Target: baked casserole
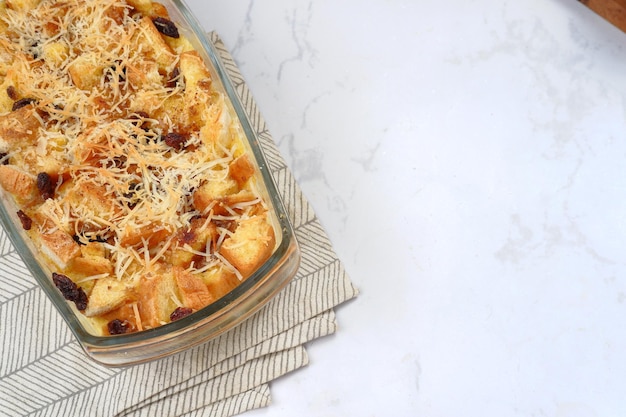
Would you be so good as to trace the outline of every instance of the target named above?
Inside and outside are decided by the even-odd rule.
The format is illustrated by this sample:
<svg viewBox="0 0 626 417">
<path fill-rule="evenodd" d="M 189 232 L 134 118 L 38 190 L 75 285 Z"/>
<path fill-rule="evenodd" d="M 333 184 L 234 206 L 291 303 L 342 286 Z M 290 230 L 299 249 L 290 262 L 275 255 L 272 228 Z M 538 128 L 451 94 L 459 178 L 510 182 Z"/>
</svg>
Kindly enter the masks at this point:
<svg viewBox="0 0 626 417">
<path fill-rule="evenodd" d="M 143 0 L 7 0 L 0 3 L 0 186 L 15 201 L 17 218 L 49 270 L 55 286 L 101 335 L 116 335 L 152 329 L 180 319 L 215 302 L 250 277 L 275 251 L 279 232 L 264 191 L 257 162 L 245 143 L 245 135 L 229 107 L 226 95 L 214 86 L 215 81 L 200 54 L 171 18 L 167 9 L 159 3 Z"/>
</svg>

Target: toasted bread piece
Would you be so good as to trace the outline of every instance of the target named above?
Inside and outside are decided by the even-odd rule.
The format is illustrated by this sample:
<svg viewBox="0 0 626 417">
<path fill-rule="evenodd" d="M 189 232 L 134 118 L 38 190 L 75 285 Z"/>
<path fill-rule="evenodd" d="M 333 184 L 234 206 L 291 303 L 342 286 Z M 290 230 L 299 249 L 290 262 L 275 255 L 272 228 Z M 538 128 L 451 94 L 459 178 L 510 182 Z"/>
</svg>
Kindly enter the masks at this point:
<svg viewBox="0 0 626 417">
<path fill-rule="evenodd" d="M 180 54 L 179 64 L 181 73 L 184 78 L 185 82 L 186 91 L 192 91 L 198 88 L 206 89 L 210 88 L 211 76 L 200 56 L 196 51 L 190 51 Z"/>
<path fill-rule="evenodd" d="M 38 130 L 41 126 L 40 120 L 37 116 L 36 111 L 33 105 L 29 104 L 17 110 L 11 112 L 4 115 L 0 116 L 0 138 L 7 142 L 10 147 L 33 145 L 36 143 Z"/>
<path fill-rule="evenodd" d="M 228 127 L 231 121 L 229 113 L 226 108 L 222 97 L 218 97 L 203 112 L 203 119 L 205 123 L 200 130 L 200 136 L 204 143 L 215 146 L 215 145 L 219 145 L 229 149 L 233 142 L 233 133 Z"/>
<path fill-rule="evenodd" d="M 8 89 L 13 88 L 13 82 L 7 75 L 0 85 L 0 113 L 5 113 L 11 111 L 14 101 L 8 94 Z M 0 54 L 0 74 L 3 70 L 2 57 Z M 0 139 L 0 143 L 3 143 L 2 139 Z"/>
<path fill-rule="evenodd" d="M 14 49 L 10 47 L 7 44 L 0 42 L 0 75 L 7 78 L 2 82 L 7 82 L 6 86 L 11 85 L 15 82 L 16 76 L 17 74 L 14 69 L 14 61 L 15 53 Z M 2 29 L 6 23 L 3 19 L 0 19 L 0 33 L 3 33 Z M 0 16 L 4 14 L 5 12 L 2 7 L 2 2 L 0 2 Z M 11 109 L 9 108 L 7 111 Z"/>
<path fill-rule="evenodd" d="M 209 290 L 207 286 L 201 278 L 195 276 L 182 268 L 174 268 L 174 275 L 176 283 L 182 299 L 183 305 L 194 310 L 198 310 L 210 304 L 216 299 Z"/>
<path fill-rule="evenodd" d="M 41 247 L 42 251 L 61 269 L 65 269 L 70 261 L 80 255 L 80 248 L 71 235 L 59 229 L 49 233 L 43 233 L 40 235 Z"/>
<path fill-rule="evenodd" d="M 143 60 L 151 60 L 157 63 L 160 70 L 169 73 L 171 68 L 176 62 L 177 58 L 170 46 L 164 40 L 162 36 L 155 26 L 152 20 L 149 16 L 144 16 L 140 21 L 137 29 L 134 35 L 131 39 L 131 44 L 135 46 L 135 50 L 137 54 L 137 58 Z"/>
<path fill-rule="evenodd" d="M 257 199 L 257 196 L 252 192 L 248 190 L 241 190 L 235 194 L 229 195 L 219 201 L 225 205 L 232 207 L 238 204 L 243 203 L 250 202 Z"/>
<path fill-rule="evenodd" d="M 91 317 L 101 315 L 116 309 L 122 305 L 128 300 L 131 293 L 125 282 L 117 280 L 116 278 L 99 278 L 96 282 L 89 296 L 87 307 L 84 315 Z"/>
<path fill-rule="evenodd" d="M 190 41 L 185 37 L 182 36 L 178 38 L 164 37 L 167 44 L 174 50 L 179 53 L 187 52 L 195 50 Z"/>
<path fill-rule="evenodd" d="M 37 6 L 40 2 L 40 0 L 6 0 L 7 7 L 13 10 L 20 11 L 27 11 L 31 10 Z"/>
<path fill-rule="evenodd" d="M 225 181 L 208 181 L 201 185 L 193 194 L 193 204 L 195 209 L 203 213 L 213 202 L 218 202 L 230 195 L 234 194 L 239 190 L 235 180 L 230 179 Z"/>
<path fill-rule="evenodd" d="M 164 101 L 160 109 L 161 118 L 166 117 L 176 125 L 187 131 L 197 131 L 206 124 L 207 115 L 206 111 L 211 99 L 211 95 L 209 91 L 211 84 L 210 74 L 204 65 L 199 55 L 195 52 L 186 52 L 180 55 L 179 66 L 180 73 L 179 80 L 184 80 L 185 88 L 183 94 L 175 94 L 170 96 Z"/>
<path fill-rule="evenodd" d="M 4 34 L 7 32 L 8 28 L 8 24 L 4 19 L 0 19 L 0 34 Z M 7 9 L 6 0 L 2 0 L 4 1 L 0 1 L 0 15 L 5 15 Z"/>
<path fill-rule="evenodd" d="M 264 261 L 268 259 L 274 249 L 275 243 L 275 237 L 273 229 L 268 221 L 267 214 L 264 214 L 240 221 L 233 235 L 222 244 L 219 253 L 241 273 L 244 279 L 251 275 Z"/>
<path fill-rule="evenodd" d="M 157 2 L 153 2 L 149 1 L 150 5 L 149 11 L 148 9 L 145 14 L 153 18 L 156 17 L 160 17 L 169 18 L 169 13 L 167 9 L 163 4 Z"/>
<path fill-rule="evenodd" d="M 241 283 L 240 282 L 235 273 L 222 266 L 204 272 L 198 275 L 204 282 L 207 288 L 214 298 L 218 299 L 225 295 Z"/>
<path fill-rule="evenodd" d="M 186 245 L 194 251 L 203 251 L 212 238 L 216 237 L 217 233 L 215 224 L 210 223 L 204 228 L 205 218 L 199 218 L 192 221 L 189 228 L 180 230 L 177 235 L 174 246 L 171 258 L 171 264 L 175 266 L 181 266 L 185 267 L 189 266 L 191 262 L 197 255 L 190 251 L 185 249 Z"/>
<path fill-rule="evenodd" d="M 104 71 L 104 65 L 98 60 L 98 54 L 86 52 L 78 57 L 68 65 L 68 71 L 75 86 L 82 90 L 90 90 L 100 84 Z"/>
<path fill-rule="evenodd" d="M 193 132 L 199 131 L 205 124 L 205 110 L 210 99 L 209 95 L 202 91 L 197 89 L 183 95 L 172 95 L 166 98 L 159 107 L 156 117 L 161 120 L 163 125 L 168 125 L 169 120 L 175 126 L 184 131 Z"/>
<path fill-rule="evenodd" d="M 131 85 L 137 89 L 146 88 L 154 88 L 162 83 L 162 78 L 159 72 L 159 68 L 156 62 L 148 60 L 143 60 L 133 64 L 129 63 L 126 68 L 126 76 Z"/>
<path fill-rule="evenodd" d="M 82 257 L 82 256 L 74 259 L 72 266 L 73 270 L 79 271 L 86 276 L 103 274 L 106 273 L 113 274 L 114 268 L 111 262 L 105 258 L 89 257 Z"/>
<path fill-rule="evenodd" d="M 127 2 L 130 6 L 134 7 L 137 11 L 142 13 L 143 14 L 147 14 L 149 15 L 152 9 L 152 1 L 150 0 L 127 0 Z"/>
<path fill-rule="evenodd" d="M 153 248 L 166 238 L 169 234 L 168 230 L 157 224 L 150 224 L 138 228 L 129 226 L 125 228 L 121 236 L 120 244 L 124 246 L 132 246 L 141 244 L 145 241 L 148 248 Z"/>
<path fill-rule="evenodd" d="M 170 315 L 178 306 L 174 300 L 180 297 L 172 270 L 168 270 L 149 278 L 143 277 L 137 289 L 138 295 L 138 307 L 142 323 L 147 327 L 156 327 L 162 324 L 170 321 Z"/>
<path fill-rule="evenodd" d="M 0 185 L 8 192 L 14 195 L 22 201 L 27 201 L 33 198 L 37 195 L 37 190 L 36 179 L 31 175 L 11 165 L 0 165 Z"/>
<path fill-rule="evenodd" d="M 103 274 L 105 273 L 112 274 L 114 270 L 114 267 L 111 261 L 105 257 L 106 252 L 102 243 L 96 242 L 90 242 L 86 245 L 80 247 L 81 255 L 73 260 L 72 268 L 77 271 L 86 276 Z"/>
<path fill-rule="evenodd" d="M 82 210 L 88 212 L 93 216 L 104 218 L 110 218 L 115 217 L 119 210 L 112 195 L 108 193 L 104 187 L 90 181 L 83 181 L 79 183 L 67 183 L 64 188 L 66 193 L 64 197 L 63 201 L 71 204 L 76 207 L 78 207 Z"/>
<path fill-rule="evenodd" d="M 254 175 L 255 169 L 251 162 L 246 154 L 244 154 L 233 161 L 229 165 L 229 173 L 230 177 L 234 179 L 240 188 Z"/>
<path fill-rule="evenodd" d="M 58 67 L 62 65 L 69 56 L 69 49 L 68 45 L 62 42 L 50 42 L 43 45 L 43 56 L 46 63 L 50 65 Z"/>
<path fill-rule="evenodd" d="M 208 181 L 199 187 L 193 194 L 193 205 L 195 209 L 201 212 L 212 210 L 214 214 L 226 214 L 229 212 L 224 206 L 233 206 L 237 204 L 252 201 L 257 198 L 255 194 L 248 190 L 239 190 L 236 180 L 230 179 L 223 181 Z"/>
<path fill-rule="evenodd" d="M 105 257 L 107 251 L 103 243 L 99 242 L 88 242 L 87 244 L 81 247 L 81 252 L 82 256 L 87 257 Z"/>
</svg>

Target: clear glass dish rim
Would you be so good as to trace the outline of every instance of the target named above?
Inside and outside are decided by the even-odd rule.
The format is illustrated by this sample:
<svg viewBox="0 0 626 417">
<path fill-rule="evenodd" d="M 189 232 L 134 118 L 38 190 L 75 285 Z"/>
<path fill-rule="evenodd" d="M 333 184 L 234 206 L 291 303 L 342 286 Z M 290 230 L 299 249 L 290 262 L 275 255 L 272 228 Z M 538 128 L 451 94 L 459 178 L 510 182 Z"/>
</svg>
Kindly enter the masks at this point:
<svg viewBox="0 0 626 417">
<path fill-rule="evenodd" d="M 23 231 L 17 227 L 19 222 L 15 216 L 10 214 L 5 204 L 0 203 L 0 221 L 19 255 L 39 285 L 61 315 L 82 347 L 91 358 L 104 365 L 121 366 L 148 361 L 184 350 L 213 338 L 239 324 L 261 308 L 291 280 L 297 271 L 300 260 L 300 250 L 294 231 L 271 173 L 257 134 L 253 128 L 248 115 L 234 87 L 215 46 L 208 38 L 193 14 L 182 0 L 167 0 L 160 3 L 169 3 L 182 15 L 185 24 L 200 44 L 201 50 L 209 60 L 238 118 L 248 143 L 258 165 L 271 205 L 279 224 L 280 243 L 271 256 L 257 271 L 228 293 L 213 303 L 187 317 L 158 327 L 135 333 L 110 336 L 99 336 L 91 334 L 78 319 L 77 314 L 56 288 L 34 254 Z M 135 356 L 131 354 L 133 350 L 145 348 L 183 337 L 193 331 L 201 332 L 192 343 L 169 351 L 162 351 L 153 357 Z M 127 360 L 114 361 L 104 360 L 108 354 L 130 354 Z M 262 299 L 254 306 L 241 306 L 256 295 Z M 293 264 L 285 270 L 283 266 L 290 260 Z M 7 199 L 3 190 L 0 190 L 3 200 Z M 236 314 L 231 319 L 223 316 Z M 260 295 L 254 292 L 262 288 Z"/>
</svg>

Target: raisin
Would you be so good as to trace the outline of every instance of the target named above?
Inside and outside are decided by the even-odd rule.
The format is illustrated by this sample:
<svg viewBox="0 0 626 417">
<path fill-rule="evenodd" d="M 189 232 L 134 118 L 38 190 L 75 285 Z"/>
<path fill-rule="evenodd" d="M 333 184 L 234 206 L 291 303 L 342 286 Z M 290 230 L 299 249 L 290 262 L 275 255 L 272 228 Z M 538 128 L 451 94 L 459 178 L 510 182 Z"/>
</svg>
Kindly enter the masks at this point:
<svg viewBox="0 0 626 417">
<path fill-rule="evenodd" d="M 32 219 L 25 213 L 21 210 L 17 211 L 17 215 L 21 222 L 22 226 L 24 230 L 30 230 L 32 226 Z"/>
<path fill-rule="evenodd" d="M 189 136 L 181 134 L 180 133 L 170 132 L 163 137 L 164 142 L 169 146 L 176 150 L 180 150 L 184 149 L 187 140 Z"/>
<path fill-rule="evenodd" d="M 37 187 L 43 199 L 46 200 L 54 197 L 54 185 L 51 178 L 49 174 L 42 172 L 37 175 Z"/>
<path fill-rule="evenodd" d="M 110 335 L 116 335 L 123 334 L 127 333 L 130 328 L 130 324 L 129 322 L 125 320 L 123 321 L 119 319 L 115 319 L 110 321 L 107 325 L 108 331 Z"/>
<path fill-rule="evenodd" d="M 171 313 L 170 318 L 171 321 L 175 321 L 183 318 L 191 314 L 192 313 L 192 309 L 185 307 L 178 307 Z"/>
<path fill-rule="evenodd" d="M 82 238 L 78 235 L 76 234 L 72 236 L 74 241 L 79 245 L 83 246 L 87 244 L 80 239 Z"/>
<path fill-rule="evenodd" d="M 81 234 L 77 234 L 73 235 L 73 239 L 78 245 L 83 246 L 87 245 L 86 241 L 87 242 L 107 243 L 106 237 L 94 233 L 102 233 L 102 231 L 93 233 L 89 233 L 89 235 Z"/>
<path fill-rule="evenodd" d="M 180 77 L 181 75 L 179 67 L 175 67 L 173 71 L 170 76 L 170 78 L 167 82 L 167 87 L 170 88 L 175 88 L 178 84 L 180 81 Z"/>
<path fill-rule="evenodd" d="M 0 152 L 0 163 L 3 165 L 8 165 L 9 163 L 8 153 Z"/>
<path fill-rule="evenodd" d="M 152 20 L 157 30 L 164 35 L 174 38 L 179 38 L 179 33 L 177 28 L 175 24 L 171 21 L 162 17 L 157 17 Z"/>
<path fill-rule="evenodd" d="M 36 102 L 36 99 L 32 98 L 23 98 L 14 102 L 12 107 L 12 111 L 15 111 L 19 109 L 35 102 Z"/>
<path fill-rule="evenodd" d="M 95 237 L 89 238 L 89 242 L 105 243 L 109 240 L 103 236 L 100 236 L 96 235 Z"/>
<path fill-rule="evenodd" d="M 32 53 L 31 54 L 35 60 L 39 58 L 40 56 L 40 42 L 37 40 L 33 40 L 31 43 L 29 49 L 28 47 L 28 52 Z"/>
<path fill-rule="evenodd" d="M 88 242 L 106 243 L 108 241 L 106 237 L 101 234 L 106 232 L 106 230 L 100 231 L 81 235 L 74 235 L 74 240 L 81 245 L 86 245 L 85 241 Z"/>
<path fill-rule="evenodd" d="M 88 299 L 86 294 L 83 289 L 77 286 L 71 279 L 64 275 L 56 273 L 52 273 L 52 278 L 55 285 L 59 290 L 66 300 L 70 301 L 75 303 L 77 309 L 81 311 L 85 310 L 87 306 Z"/>
<path fill-rule="evenodd" d="M 136 182 L 131 182 L 128 188 L 128 192 L 121 194 L 127 200 L 126 203 L 129 209 L 134 209 L 139 201 L 139 196 L 138 198 L 137 193 L 140 188 L 140 184 Z"/>
<path fill-rule="evenodd" d="M 18 95 L 17 91 L 14 86 L 8 86 L 6 90 L 7 94 L 10 99 L 15 101 L 16 100 L 18 99 Z"/>
</svg>

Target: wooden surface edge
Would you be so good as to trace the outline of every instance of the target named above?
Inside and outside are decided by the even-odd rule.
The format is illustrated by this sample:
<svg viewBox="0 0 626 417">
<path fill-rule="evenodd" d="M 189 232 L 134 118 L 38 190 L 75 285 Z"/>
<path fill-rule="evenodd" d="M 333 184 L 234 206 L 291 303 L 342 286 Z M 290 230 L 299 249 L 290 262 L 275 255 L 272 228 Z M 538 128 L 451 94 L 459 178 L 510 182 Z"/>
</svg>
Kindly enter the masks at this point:
<svg viewBox="0 0 626 417">
<path fill-rule="evenodd" d="M 626 0 L 578 0 L 591 10 L 624 32 L 626 32 Z"/>
</svg>

